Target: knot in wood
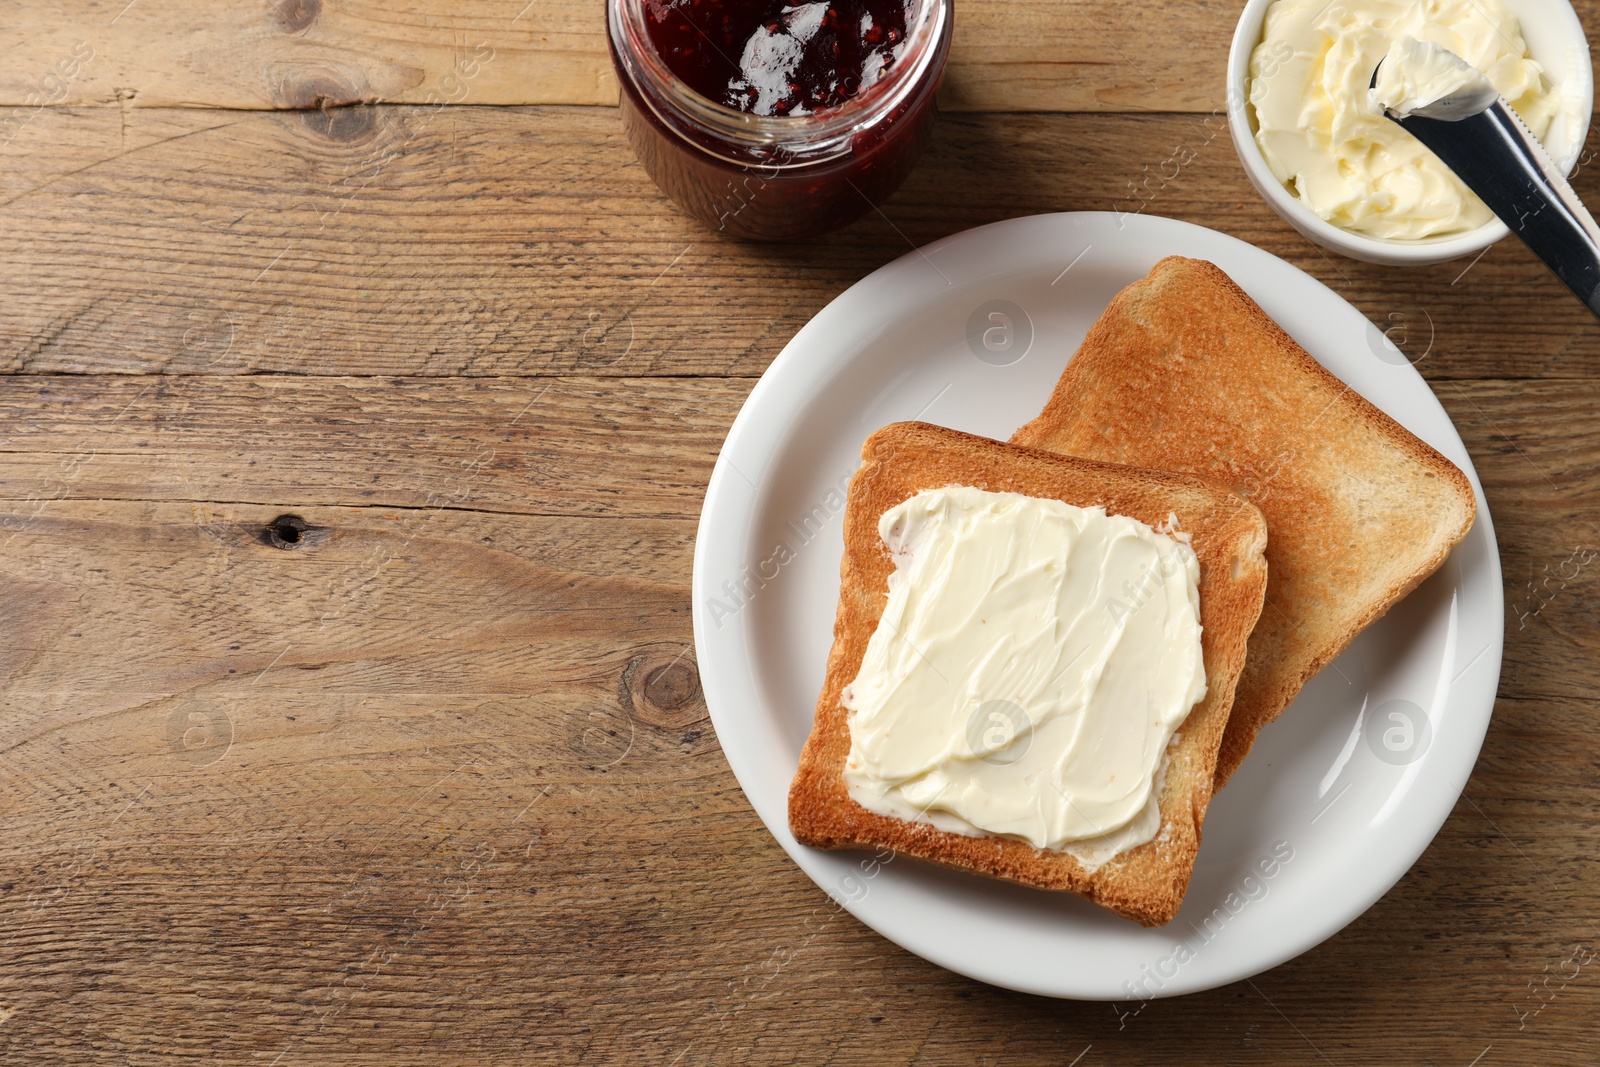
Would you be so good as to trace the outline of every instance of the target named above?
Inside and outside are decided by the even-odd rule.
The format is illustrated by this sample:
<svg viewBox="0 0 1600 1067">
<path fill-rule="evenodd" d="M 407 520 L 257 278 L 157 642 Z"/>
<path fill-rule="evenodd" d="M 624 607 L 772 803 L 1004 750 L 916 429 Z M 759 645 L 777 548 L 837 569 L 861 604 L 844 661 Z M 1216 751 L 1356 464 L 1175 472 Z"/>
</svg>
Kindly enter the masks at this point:
<svg viewBox="0 0 1600 1067">
<path fill-rule="evenodd" d="M 321 14 L 321 0 L 282 0 L 275 8 L 275 16 L 282 31 L 289 34 L 301 34 L 307 31 Z"/>
<path fill-rule="evenodd" d="M 320 530 L 305 522 L 301 517 L 291 514 L 283 514 L 261 528 L 261 539 L 264 543 L 280 549 L 289 550 L 297 549 L 315 539 Z"/>
<path fill-rule="evenodd" d="M 675 650 L 669 653 L 651 651 L 634 656 L 623 669 L 619 697 L 637 720 L 670 734 L 677 735 L 705 719 L 707 714 L 692 653 L 686 650 Z"/>
<path fill-rule="evenodd" d="M 668 711 L 677 709 L 695 698 L 698 694 L 698 681 L 695 671 L 681 661 L 654 668 L 645 678 L 644 693 L 647 703 Z"/>
<path fill-rule="evenodd" d="M 356 105 L 369 105 L 378 98 L 371 90 L 363 72 L 345 65 L 329 63 L 293 66 L 277 79 L 277 97 L 280 108 L 300 111 L 309 129 L 331 138 L 348 141 L 358 139 L 377 127 L 373 108 Z"/>
<path fill-rule="evenodd" d="M 352 144 L 371 138 L 378 125 L 378 110 L 370 104 L 351 104 L 344 106 L 326 100 L 312 109 L 301 112 L 301 119 L 309 130 L 320 138 Z M 376 174 L 378 163 L 365 163 L 362 171 L 374 171 L 366 176 L 369 182 Z"/>
</svg>

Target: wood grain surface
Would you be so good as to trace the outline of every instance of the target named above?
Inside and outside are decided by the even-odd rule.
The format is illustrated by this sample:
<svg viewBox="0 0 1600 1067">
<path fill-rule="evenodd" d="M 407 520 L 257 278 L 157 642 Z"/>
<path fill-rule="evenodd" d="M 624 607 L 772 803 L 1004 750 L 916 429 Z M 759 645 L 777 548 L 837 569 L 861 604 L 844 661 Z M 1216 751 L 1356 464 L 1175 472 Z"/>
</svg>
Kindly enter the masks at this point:
<svg viewBox="0 0 1600 1067">
<path fill-rule="evenodd" d="M 604 0 L 466 0 L 448 6 L 431 0 L 277 0 L 204 4 L 184 0 L 69 0 L 50 8 L 22 8 L 0 22 L 0 106 L 194 107 L 271 110 L 357 103 L 615 104 L 618 90 L 606 49 Z M 1227 52 L 1238 16 L 1238 5 L 1207 0 L 1173 0 L 1155 7 L 1104 0 L 959 0 L 941 106 L 952 111 L 1211 112 L 1221 106 Z M 1600 17 L 1600 0 L 1574 0 L 1587 26 Z"/>
<path fill-rule="evenodd" d="M 614 110 L 593 108 L 367 107 L 303 113 L 48 109 L 0 153 L 0 220 L 11 240 L 0 282 L 0 367 L 44 373 L 98 372 L 479 375 L 590 373 L 629 375 L 758 375 L 791 335 L 834 296 L 877 267 L 938 237 L 1014 215 L 1063 210 L 1140 211 L 1195 221 L 1259 245 L 1320 278 L 1404 344 L 1406 353 L 1427 376 L 1562 377 L 1600 374 L 1600 339 L 1589 316 L 1523 245 L 1506 240 L 1477 259 L 1420 268 L 1375 267 L 1325 253 L 1281 221 L 1249 187 L 1220 116 L 956 115 L 942 117 L 928 154 L 905 187 L 857 225 L 805 245 L 777 246 L 721 240 L 672 208 L 632 156 Z M 1600 168 L 1586 163 L 1575 179 L 1578 191 L 1600 202 Z"/>
<path fill-rule="evenodd" d="M 935 142 L 907 186 L 854 227 L 803 246 L 768 247 L 721 240 L 674 212 L 635 164 L 611 108 L 613 94 L 595 3 L 71 2 L 0 15 L 0 369 L 0 985 L 0 1063 L 33 1065 L 786 1064 L 1594 1064 L 1600 1055 L 1600 751 L 1594 731 L 1600 664 L 1600 329 L 1519 245 L 1503 241 L 1478 260 L 1407 271 L 1323 255 L 1271 214 L 1245 182 L 1212 99 L 1237 4 L 965 3 Z M 1409 875 L 1349 928 L 1277 969 L 1217 991 L 1140 1005 L 1057 1002 L 989 988 L 924 963 L 840 912 L 783 854 L 746 802 L 710 729 L 691 636 L 689 581 L 698 508 L 724 434 L 759 374 L 798 327 L 844 288 L 922 242 L 1020 213 L 1080 209 L 1154 212 L 1206 224 L 1262 246 L 1326 282 L 1401 343 L 1454 419 L 1482 477 L 1501 549 L 1507 611 L 1504 677 L 1484 752 L 1448 822 Z M 81 42 L 94 52 L 60 93 L 48 73 Z M 1600 184 L 1587 162 L 1575 184 L 1594 203 Z"/>
<path fill-rule="evenodd" d="M 183 0 L 70 0 L 54 8 L 22 9 L 0 23 L 0 53 L 15 60 L 0 68 L 0 105 L 94 105 L 120 108 L 194 106 L 239 109 L 311 108 L 360 102 L 515 104 L 615 104 L 617 89 L 606 46 L 604 0 L 465 0 L 459 3 L 293 0 L 199 4 Z M 1153 9 L 1105 0 L 960 0 L 941 105 L 952 110 L 1027 111 L 1210 111 L 1221 104 L 1227 50 L 1238 15 L 1235 5 L 1203 0 L 1178 0 Z M 1600 0 L 1577 0 L 1586 15 Z"/>
</svg>

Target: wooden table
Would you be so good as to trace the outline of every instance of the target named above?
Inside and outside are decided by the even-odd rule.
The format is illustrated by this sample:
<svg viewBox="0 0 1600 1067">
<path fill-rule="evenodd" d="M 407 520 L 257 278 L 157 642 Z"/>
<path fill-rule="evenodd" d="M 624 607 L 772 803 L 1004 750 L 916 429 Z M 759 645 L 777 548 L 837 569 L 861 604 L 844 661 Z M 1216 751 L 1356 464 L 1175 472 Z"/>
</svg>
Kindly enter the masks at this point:
<svg viewBox="0 0 1600 1067">
<path fill-rule="evenodd" d="M 1600 327 L 1518 243 L 1505 241 L 1474 262 L 1389 270 L 1324 255 L 1281 222 L 1248 187 L 1216 108 L 1236 4 L 1184 0 L 1149 8 L 1106 0 L 962 0 L 943 116 L 923 164 L 881 213 L 807 246 L 769 247 L 723 241 L 667 206 L 623 141 L 596 0 L 329 1 L 68 0 L 48 11 L 13 3 L 0 19 L 0 495 L 1 716 L 0 1057 L 6 1064 L 852 1063 L 1595 1064 L 1600 1053 L 1600 763 L 1594 697 L 1600 674 Z M 689 584 L 696 515 L 720 440 L 756 378 L 793 332 L 839 291 L 913 245 L 1020 213 L 1116 207 L 1190 219 L 1256 243 L 1314 274 L 1384 327 L 1395 326 L 1467 441 L 1487 491 L 1504 562 L 1508 625 L 1500 702 L 1476 771 L 1433 847 L 1380 903 L 1330 941 L 1255 981 L 1145 1007 L 1057 1002 L 998 991 L 939 970 L 836 913 L 765 832 L 734 781 L 707 720 L 692 649 Z M 1590 32 L 1600 31 L 1600 0 L 1579 2 Z M 1576 179 L 1591 204 L 1600 188 L 1591 164 Z"/>
</svg>

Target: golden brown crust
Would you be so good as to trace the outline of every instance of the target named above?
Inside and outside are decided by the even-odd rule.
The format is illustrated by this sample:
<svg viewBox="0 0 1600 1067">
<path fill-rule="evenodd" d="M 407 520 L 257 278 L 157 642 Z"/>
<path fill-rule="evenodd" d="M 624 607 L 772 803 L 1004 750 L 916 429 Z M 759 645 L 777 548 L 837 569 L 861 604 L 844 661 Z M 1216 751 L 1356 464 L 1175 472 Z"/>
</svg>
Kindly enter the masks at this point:
<svg viewBox="0 0 1600 1067">
<path fill-rule="evenodd" d="M 1249 635 L 1260 611 L 1266 583 L 1266 526 L 1257 509 L 1226 488 L 1193 476 L 1152 471 L 1026 449 L 922 423 L 899 423 L 875 432 L 863 446 L 863 464 L 851 480 L 846 508 L 840 598 L 824 687 L 789 797 L 790 826 L 799 841 L 820 848 L 881 847 L 953 867 L 1044 888 L 1073 891 L 1147 926 L 1171 921 L 1187 888 L 1212 790 L 1215 762 Z M 1199 556 L 1202 647 L 1209 692 L 1188 716 L 1172 744 L 1160 802 L 1163 822 L 1156 838 L 1090 872 L 1070 855 L 995 836 L 969 837 L 867 811 L 850 798 L 842 775 L 850 744 L 847 711 L 838 703 L 841 691 L 858 673 L 867 644 L 881 617 L 893 564 L 877 530 L 881 514 L 921 490 L 954 484 L 1061 500 L 1081 507 L 1095 506 L 1157 526 L 1174 514 Z"/>
<path fill-rule="evenodd" d="M 1262 727 L 1282 713 L 1308 680 L 1337 656 L 1352 639 L 1436 569 L 1471 527 L 1477 509 L 1470 482 L 1460 470 L 1320 366 L 1219 268 L 1208 262 L 1169 256 L 1113 300 L 1069 362 L 1042 414 L 1017 431 L 1012 442 L 1074 455 L 1196 473 L 1226 483 L 1261 508 L 1270 532 L 1266 605 L 1254 635 L 1217 766 L 1218 789 L 1240 765 Z"/>
</svg>

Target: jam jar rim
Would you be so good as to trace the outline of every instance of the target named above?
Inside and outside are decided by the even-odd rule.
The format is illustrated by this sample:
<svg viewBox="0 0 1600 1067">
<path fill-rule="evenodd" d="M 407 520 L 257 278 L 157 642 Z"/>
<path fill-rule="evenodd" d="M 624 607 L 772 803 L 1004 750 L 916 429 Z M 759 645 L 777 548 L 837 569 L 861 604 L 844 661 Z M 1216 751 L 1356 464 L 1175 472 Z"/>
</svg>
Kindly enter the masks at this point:
<svg viewBox="0 0 1600 1067">
<path fill-rule="evenodd" d="M 776 171 L 828 162 L 851 152 L 854 135 L 889 115 L 923 88 L 939 57 L 951 23 L 952 0 L 913 0 L 917 7 L 916 25 L 909 26 L 898 57 L 909 62 L 899 62 L 872 86 L 839 104 L 802 115 L 761 116 L 724 106 L 687 87 L 664 63 L 647 31 L 643 15 L 650 0 L 607 0 L 608 28 L 621 76 L 629 77 L 643 102 L 677 139 L 712 157 L 735 165 Z M 704 140 L 720 139 L 753 152 L 771 153 L 772 159 L 732 156 L 716 151 Z M 662 103 L 671 106 L 672 114 L 663 114 Z M 696 136 L 685 136 L 685 123 Z"/>
</svg>

